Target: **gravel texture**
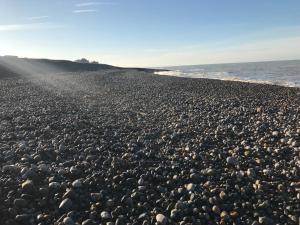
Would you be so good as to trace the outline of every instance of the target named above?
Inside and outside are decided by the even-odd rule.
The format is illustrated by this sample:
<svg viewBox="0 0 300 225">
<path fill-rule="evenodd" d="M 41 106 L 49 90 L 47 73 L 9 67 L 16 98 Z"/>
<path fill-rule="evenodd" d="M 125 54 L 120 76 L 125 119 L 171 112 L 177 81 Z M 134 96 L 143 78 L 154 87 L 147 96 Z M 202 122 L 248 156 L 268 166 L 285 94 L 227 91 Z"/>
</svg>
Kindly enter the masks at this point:
<svg viewBox="0 0 300 225">
<path fill-rule="evenodd" d="M 108 225 L 225 224 L 294 224 L 299 225 L 300 204 L 300 90 L 296 88 L 201 79 L 192 79 L 161 76 L 143 72 L 109 70 L 101 72 L 73 73 L 27 77 L 16 77 L 0 76 L 0 224 L 7 225 L 19 224 L 60 225 Z"/>
</svg>

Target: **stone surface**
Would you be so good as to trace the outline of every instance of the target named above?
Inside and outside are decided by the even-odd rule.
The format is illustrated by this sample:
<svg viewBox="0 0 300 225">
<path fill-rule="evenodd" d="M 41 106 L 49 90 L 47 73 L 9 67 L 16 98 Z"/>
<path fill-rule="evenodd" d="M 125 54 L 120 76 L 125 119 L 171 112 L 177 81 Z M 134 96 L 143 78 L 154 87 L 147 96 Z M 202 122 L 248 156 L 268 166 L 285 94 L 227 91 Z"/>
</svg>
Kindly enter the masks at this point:
<svg viewBox="0 0 300 225">
<path fill-rule="evenodd" d="M 69 210 L 71 209 L 73 204 L 71 199 L 67 198 L 65 199 L 60 203 L 59 208 L 59 209 L 64 210 Z"/>
<path fill-rule="evenodd" d="M 156 220 L 159 225 L 166 225 L 168 220 L 167 217 L 162 214 L 157 214 L 156 216 Z"/>
<path fill-rule="evenodd" d="M 300 101 L 298 89 L 277 86 L 213 80 L 160 76 L 140 71 L 115 69 L 105 71 L 44 74 L 39 70 L 39 76 L 22 76 L 3 79 L 0 73 L 0 210 L 0 224 L 73 224 L 117 224 L 121 225 L 158 224 L 295 224 L 299 213 L 299 171 L 300 115 L 299 111 Z"/>
</svg>

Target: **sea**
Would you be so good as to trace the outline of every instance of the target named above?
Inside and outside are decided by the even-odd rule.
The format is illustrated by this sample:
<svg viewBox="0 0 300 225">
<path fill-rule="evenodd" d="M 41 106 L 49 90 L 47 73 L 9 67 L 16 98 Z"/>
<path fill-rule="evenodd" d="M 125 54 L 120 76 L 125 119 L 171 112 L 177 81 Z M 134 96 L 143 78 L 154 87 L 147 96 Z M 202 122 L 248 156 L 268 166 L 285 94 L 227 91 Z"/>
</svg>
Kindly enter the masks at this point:
<svg viewBox="0 0 300 225">
<path fill-rule="evenodd" d="M 300 87 L 300 60 L 291 60 L 287 61 L 278 61 L 260 62 L 238 63 L 218 64 L 200 65 L 180 66 L 159 68 L 161 69 L 165 69 L 170 71 L 164 71 L 156 72 L 156 74 L 163 75 L 175 76 L 179 77 L 198 78 L 203 78 L 225 80 L 270 84 L 283 86 L 294 87 Z"/>
</svg>

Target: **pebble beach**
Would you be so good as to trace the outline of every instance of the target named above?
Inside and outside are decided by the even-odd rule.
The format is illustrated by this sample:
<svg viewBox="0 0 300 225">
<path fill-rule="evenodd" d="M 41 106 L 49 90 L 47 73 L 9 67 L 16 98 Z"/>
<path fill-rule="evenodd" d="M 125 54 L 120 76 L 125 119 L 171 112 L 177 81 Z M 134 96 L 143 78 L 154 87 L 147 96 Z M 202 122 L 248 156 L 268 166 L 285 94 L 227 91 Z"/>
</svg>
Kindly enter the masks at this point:
<svg viewBox="0 0 300 225">
<path fill-rule="evenodd" d="M 273 85 L 203 79 L 194 79 L 156 75 L 149 72 L 130 70 L 107 69 L 102 71 L 50 74 L 38 77 L 0 76 L 0 225 L 145 225 L 211 225 L 215 224 L 258 225 L 299 225 L 300 210 L 300 89 Z"/>
</svg>

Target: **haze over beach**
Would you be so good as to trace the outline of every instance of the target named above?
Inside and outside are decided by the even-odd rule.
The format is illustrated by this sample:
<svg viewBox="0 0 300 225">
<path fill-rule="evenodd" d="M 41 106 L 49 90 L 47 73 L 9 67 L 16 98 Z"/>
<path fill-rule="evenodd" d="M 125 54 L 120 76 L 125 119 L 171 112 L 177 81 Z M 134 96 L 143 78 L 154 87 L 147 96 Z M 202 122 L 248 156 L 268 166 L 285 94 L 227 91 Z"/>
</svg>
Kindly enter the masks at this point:
<svg viewBox="0 0 300 225">
<path fill-rule="evenodd" d="M 220 225 L 299 225 L 300 219 L 300 2 L 289 0 L 240 1 L 236 0 L 191 0 L 187 1 L 175 0 L 38 0 L 0 0 L 0 225 Z"/>
</svg>

